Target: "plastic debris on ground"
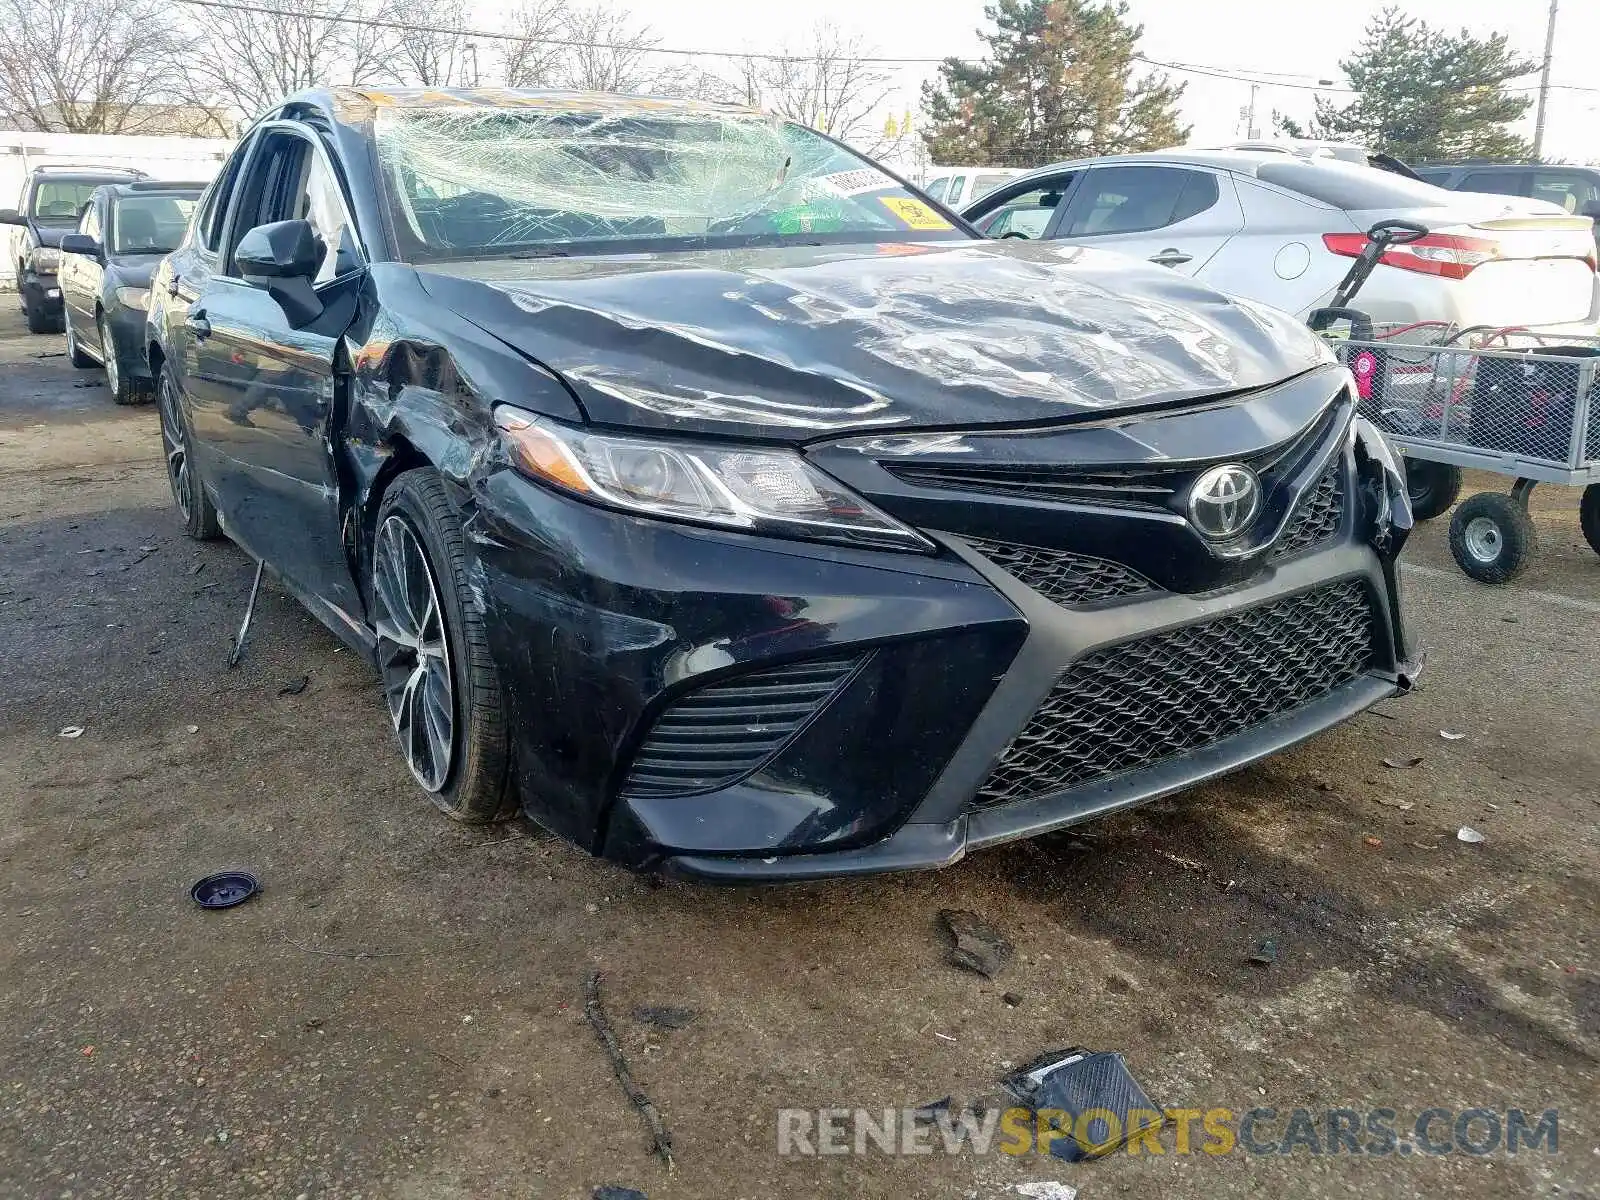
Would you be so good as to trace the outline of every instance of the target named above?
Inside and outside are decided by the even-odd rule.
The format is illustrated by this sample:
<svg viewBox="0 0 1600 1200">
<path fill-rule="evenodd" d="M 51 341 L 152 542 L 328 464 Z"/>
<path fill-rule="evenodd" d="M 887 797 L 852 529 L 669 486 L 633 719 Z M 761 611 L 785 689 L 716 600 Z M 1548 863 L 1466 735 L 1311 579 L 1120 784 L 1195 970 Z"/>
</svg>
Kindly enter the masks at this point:
<svg viewBox="0 0 1600 1200">
<path fill-rule="evenodd" d="M 286 682 L 278 689 L 278 695 L 300 695 L 305 691 L 309 683 L 309 675 L 302 675 L 294 679 Z"/>
<path fill-rule="evenodd" d="M 1076 1200 L 1077 1190 L 1069 1185 L 1053 1181 L 1041 1181 L 1014 1185 L 1016 1193 L 1031 1200 Z"/>
<path fill-rule="evenodd" d="M 254 876 L 246 872 L 223 872 L 204 877 L 191 886 L 190 894 L 195 903 L 206 909 L 227 909 L 243 903 L 259 892 L 260 884 Z"/>
<path fill-rule="evenodd" d="M 1460 842 L 1471 844 L 1483 844 L 1487 839 L 1483 833 L 1469 826 L 1463 826 L 1459 829 L 1457 837 Z"/>
<path fill-rule="evenodd" d="M 1075 1048 L 1046 1055 L 1004 1079 L 1001 1084 L 1015 1099 L 1035 1112 L 1058 1110 L 1061 1132 L 1049 1139 L 1049 1152 L 1054 1157 L 1073 1162 L 1104 1156 L 1126 1144 L 1131 1133 L 1142 1135 L 1144 1129 L 1159 1129 L 1165 1119 L 1130 1073 L 1121 1054 Z M 1130 1114 L 1139 1113 L 1141 1125 L 1130 1131 Z M 1080 1129 L 1080 1120 L 1088 1112 L 1092 1118 Z M 1116 1118 L 1114 1126 L 1103 1114 Z M 1081 1143 L 1074 1132 L 1086 1135 Z"/>
<path fill-rule="evenodd" d="M 955 943 L 949 958 L 951 964 L 992 979 L 1008 965 L 1015 949 L 1007 939 L 975 913 L 965 910 L 944 909 L 938 913 L 940 921 L 954 938 Z"/>
<path fill-rule="evenodd" d="M 1255 951 L 1250 957 L 1248 961 L 1254 964 L 1265 966 L 1271 965 L 1277 962 L 1279 953 L 1276 940 L 1271 938 L 1264 938 L 1259 942 Z"/>
<path fill-rule="evenodd" d="M 1463 740 L 1467 735 L 1464 733 L 1455 732 L 1447 730 L 1440 730 L 1440 735 L 1444 740 L 1453 741 Z"/>
<path fill-rule="evenodd" d="M 1422 755 L 1404 759 L 1385 758 L 1382 763 L 1386 768 L 1397 769 L 1408 769 L 1416 767 L 1424 761 Z"/>
<path fill-rule="evenodd" d="M 648 1200 L 646 1193 L 632 1188 L 608 1185 L 604 1185 L 595 1188 L 592 1194 L 592 1200 Z"/>
<path fill-rule="evenodd" d="M 66 726 L 60 730 L 58 736 L 67 739 L 75 739 L 81 737 L 85 731 L 82 727 L 74 726 Z"/>
</svg>

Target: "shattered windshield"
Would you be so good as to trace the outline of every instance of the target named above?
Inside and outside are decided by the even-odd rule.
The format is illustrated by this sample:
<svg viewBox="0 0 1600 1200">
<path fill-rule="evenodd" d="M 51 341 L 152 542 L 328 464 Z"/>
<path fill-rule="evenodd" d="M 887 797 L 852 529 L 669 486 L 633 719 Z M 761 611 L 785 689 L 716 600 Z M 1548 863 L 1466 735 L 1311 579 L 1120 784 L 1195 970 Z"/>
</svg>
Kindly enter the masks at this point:
<svg viewBox="0 0 1600 1200">
<path fill-rule="evenodd" d="M 384 187 L 404 256 L 416 259 L 490 257 L 632 248 L 617 243 L 664 243 L 666 248 L 787 242 L 938 238 L 957 234 L 950 221 L 871 162 L 806 128 L 753 113 L 625 106 L 552 105 L 547 107 L 384 109 L 377 114 L 375 134 Z"/>
</svg>

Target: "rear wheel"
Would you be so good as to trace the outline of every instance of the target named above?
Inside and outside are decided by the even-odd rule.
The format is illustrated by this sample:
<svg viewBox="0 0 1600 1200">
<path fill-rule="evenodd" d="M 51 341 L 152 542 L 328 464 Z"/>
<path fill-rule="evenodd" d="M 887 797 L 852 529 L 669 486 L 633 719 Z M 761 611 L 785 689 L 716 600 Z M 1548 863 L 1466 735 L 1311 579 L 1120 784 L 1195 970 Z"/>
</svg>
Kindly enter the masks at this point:
<svg viewBox="0 0 1600 1200">
<path fill-rule="evenodd" d="M 191 442 L 178 387 L 170 366 L 162 365 L 158 387 L 161 433 L 169 483 L 188 536 L 201 541 L 218 539 L 222 531 L 216 510 L 207 496 L 199 474 L 190 454 Z"/>
<path fill-rule="evenodd" d="M 81 369 L 86 369 L 99 365 L 94 359 L 84 352 L 78 342 L 69 316 L 64 314 L 64 321 L 68 356 L 72 366 Z"/>
<path fill-rule="evenodd" d="M 371 582 L 379 664 L 388 711 L 409 770 L 436 806 L 452 818 L 467 823 L 482 823 L 514 816 L 519 803 L 511 779 L 511 760 L 503 694 L 484 628 L 469 587 L 467 543 L 440 476 L 429 467 L 401 474 L 386 491 L 377 518 Z"/>
<path fill-rule="evenodd" d="M 1588 485 L 1582 494 L 1580 505 L 1580 525 L 1586 541 L 1596 553 L 1600 555 L 1600 483 Z"/>
<path fill-rule="evenodd" d="M 1461 470 L 1453 466 L 1407 457 L 1405 461 L 1408 491 L 1414 518 L 1419 521 L 1431 520 L 1448 511 L 1456 502 L 1462 488 Z"/>
<path fill-rule="evenodd" d="M 1500 584 L 1508 582 L 1522 571 L 1534 552 L 1537 540 L 1534 526 L 1525 508 L 1514 497 L 1497 493 L 1480 493 L 1469 498 L 1456 509 L 1450 528 L 1450 547 L 1456 562 L 1467 575 L 1483 583 Z"/>
</svg>

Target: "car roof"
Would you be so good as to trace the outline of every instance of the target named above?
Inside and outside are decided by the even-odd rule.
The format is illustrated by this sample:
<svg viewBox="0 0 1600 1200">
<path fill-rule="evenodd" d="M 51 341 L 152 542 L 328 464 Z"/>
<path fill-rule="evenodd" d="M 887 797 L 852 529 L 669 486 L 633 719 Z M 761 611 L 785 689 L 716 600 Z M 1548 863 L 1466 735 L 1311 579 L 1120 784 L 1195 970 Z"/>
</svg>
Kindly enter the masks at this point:
<svg viewBox="0 0 1600 1200">
<path fill-rule="evenodd" d="M 209 185 L 203 182 L 142 180 L 129 183 L 118 183 L 103 185 L 102 190 L 114 196 L 175 193 L 196 196 Z"/>
<path fill-rule="evenodd" d="M 1173 149 L 1169 150 L 1098 156 L 1064 161 L 1038 168 L 1029 174 L 1043 174 L 1103 165 L 1134 164 L 1187 165 L 1210 167 L 1244 175 L 1255 175 L 1261 165 L 1282 163 L 1289 156 L 1295 161 L 1317 163 L 1318 159 L 1284 155 L 1276 152 L 1252 151 Z"/>
<path fill-rule="evenodd" d="M 689 112 L 756 115 L 769 115 L 756 108 L 727 103 L 615 93 L 502 88 L 390 87 L 356 85 L 304 90 L 275 105 L 268 115 L 281 113 L 289 117 L 308 108 L 322 111 L 329 119 L 351 125 L 370 122 L 380 110 L 419 110 L 470 107 L 516 107 L 541 108 L 557 111 L 591 111 L 599 109 L 641 113 Z"/>
<path fill-rule="evenodd" d="M 144 178 L 144 172 L 135 168 L 112 166 L 100 166 L 92 164 L 43 164 L 32 168 L 30 175 L 34 177 L 48 176 L 67 179 L 97 180 L 106 181 L 111 176 L 120 176 L 132 181 Z"/>
</svg>

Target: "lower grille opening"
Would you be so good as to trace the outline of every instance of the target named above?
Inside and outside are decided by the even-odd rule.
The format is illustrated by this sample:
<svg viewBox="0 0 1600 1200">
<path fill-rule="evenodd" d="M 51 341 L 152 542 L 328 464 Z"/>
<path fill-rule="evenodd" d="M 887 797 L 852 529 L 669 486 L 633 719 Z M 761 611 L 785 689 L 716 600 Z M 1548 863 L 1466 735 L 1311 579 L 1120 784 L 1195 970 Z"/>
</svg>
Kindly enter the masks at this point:
<svg viewBox="0 0 1600 1200">
<path fill-rule="evenodd" d="M 1106 559 L 1026 544 L 969 538 L 968 543 L 992 562 L 1029 587 L 1059 604 L 1078 605 L 1116 599 L 1161 590 L 1153 582 L 1130 568 Z"/>
<path fill-rule="evenodd" d="M 1374 617 L 1366 589 L 1359 581 L 1348 581 L 1093 652 L 1070 667 L 997 762 L 970 806 L 985 809 L 1064 790 L 1093 780 L 1142 768 L 1238 733 L 1318 699 L 1358 677 L 1372 665 L 1375 652 Z"/>
<path fill-rule="evenodd" d="M 1336 456 L 1313 486 L 1300 497 L 1289 523 L 1268 557 L 1274 560 L 1292 556 L 1329 540 L 1337 534 L 1341 526 L 1345 503 L 1345 470 L 1342 456 Z"/>
<path fill-rule="evenodd" d="M 726 786 L 755 770 L 778 751 L 842 687 L 864 656 L 850 655 L 800 662 L 740 675 L 690 692 L 664 710 L 635 756 L 622 790 L 625 795 L 640 797 L 687 795 Z"/>
</svg>

